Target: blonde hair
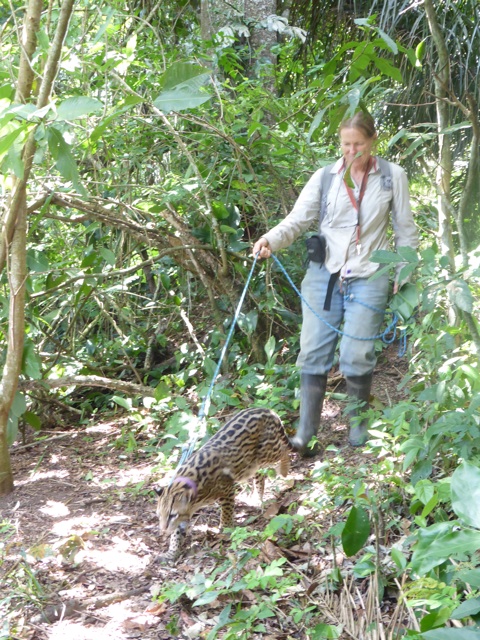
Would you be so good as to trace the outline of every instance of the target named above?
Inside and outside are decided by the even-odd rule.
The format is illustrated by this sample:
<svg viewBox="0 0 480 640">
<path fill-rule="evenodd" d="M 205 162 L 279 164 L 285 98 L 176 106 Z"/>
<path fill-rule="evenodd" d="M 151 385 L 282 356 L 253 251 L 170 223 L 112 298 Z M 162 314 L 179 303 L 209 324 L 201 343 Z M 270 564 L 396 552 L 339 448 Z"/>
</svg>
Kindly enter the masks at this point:
<svg viewBox="0 0 480 640">
<path fill-rule="evenodd" d="M 346 128 L 354 128 L 359 130 L 365 134 L 369 138 L 375 138 L 377 134 L 373 118 L 368 112 L 358 111 L 355 115 L 349 118 L 342 121 L 339 127 L 339 131 Z"/>
</svg>

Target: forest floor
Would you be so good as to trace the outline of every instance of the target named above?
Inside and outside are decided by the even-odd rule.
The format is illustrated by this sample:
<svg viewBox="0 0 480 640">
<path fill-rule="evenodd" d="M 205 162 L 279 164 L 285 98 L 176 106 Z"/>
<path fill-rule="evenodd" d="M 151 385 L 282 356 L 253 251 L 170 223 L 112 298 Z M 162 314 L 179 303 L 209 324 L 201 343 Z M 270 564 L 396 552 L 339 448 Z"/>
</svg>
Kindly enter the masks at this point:
<svg viewBox="0 0 480 640">
<path fill-rule="evenodd" d="M 137 448 L 129 452 L 125 446 L 128 424 L 124 418 L 43 435 L 44 441 L 16 445 L 11 449 L 16 489 L 11 495 L 0 499 L 0 579 L 7 588 L 0 589 L 0 613 L 8 614 L 13 635 L 8 635 L 6 617 L 0 625 L 0 638 L 20 638 L 24 640 L 121 640 L 130 638 L 157 639 L 206 637 L 226 603 L 220 598 L 206 606 L 193 608 L 185 595 L 173 604 L 155 599 L 154 595 L 166 584 L 191 583 L 193 576 L 200 571 L 208 574 L 221 561 L 234 558 L 224 535 L 218 535 L 218 510 L 214 505 L 195 515 L 190 552 L 173 567 L 155 562 L 158 553 L 166 550 L 167 542 L 158 532 L 153 485 L 159 480 L 154 454 L 142 448 L 142 438 L 148 439 L 149 435 L 139 431 L 136 437 Z M 332 445 L 319 459 L 304 460 L 292 455 L 292 471 L 287 480 L 268 482 L 263 510 L 243 492 L 237 499 L 237 522 L 262 531 L 272 516 L 283 512 L 294 503 L 301 506 L 306 482 L 312 487 L 311 472 L 324 460 L 350 468 L 367 468 L 376 461 L 363 450 L 349 447 L 342 403 L 328 398 L 324 408 L 323 446 Z M 311 539 L 301 541 L 287 550 L 277 543 L 264 544 L 256 563 L 284 555 L 290 568 L 301 576 L 308 603 L 322 577 L 347 560 L 335 550 L 322 545 L 319 538 L 318 544 Z M 394 346 L 383 352 L 374 379 L 373 396 L 384 404 L 393 404 L 404 397 L 398 387 L 407 366 L 405 359 L 398 359 Z M 294 624 L 288 611 L 283 614 L 280 600 L 275 607 L 279 615 L 263 620 L 267 633 L 251 633 L 250 638 L 310 638 L 301 626 Z M 322 522 L 305 507 L 305 517 L 316 517 L 319 530 L 329 528 L 343 510 L 325 510 Z M 237 601 L 252 605 L 256 595 L 246 588 Z M 361 616 L 362 606 L 357 597 L 351 597 L 353 614 Z M 338 375 L 329 387 L 331 391 L 342 390 L 343 381 Z M 298 417 L 292 413 L 291 424 Z"/>
</svg>

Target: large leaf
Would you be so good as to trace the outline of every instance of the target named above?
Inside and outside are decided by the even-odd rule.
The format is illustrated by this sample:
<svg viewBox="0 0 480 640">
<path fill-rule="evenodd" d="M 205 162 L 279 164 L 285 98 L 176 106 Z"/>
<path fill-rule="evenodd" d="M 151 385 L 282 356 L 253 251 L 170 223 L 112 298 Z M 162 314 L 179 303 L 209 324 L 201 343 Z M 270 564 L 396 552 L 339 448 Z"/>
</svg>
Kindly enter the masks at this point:
<svg viewBox="0 0 480 640">
<path fill-rule="evenodd" d="M 349 557 L 355 555 L 364 545 L 367 540 L 370 533 L 370 524 L 368 514 L 362 507 L 353 506 L 351 509 L 344 528 L 342 532 L 342 543 L 345 554 Z"/>
<path fill-rule="evenodd" d="M 468 462 L 464 462 L 454 471 L 451 481 L 451 486 L 452 508 L 460 519 L 466 524 L 480 529 L 480 468 Z"/>
<path fill-rule="evenodd" d="M 435 629 L 422 634 L 421 637 L 425 640 L 480 640 L 480 630 L 466 627 L 462 628 L 451 628 Z"/>
<path fill-rule="evenodd" d="M 164 112 L 177 111 L 181 111 L 197 107 L 211 98 L 211 95 L 204 91 L 203 86 L 210 78 L 210 72 L 203 67 L 196 65 L 184 63 L 176 63 L 166 72 L 162 80 L 163 90 L 153 103 L 158 109 Z"/>
<path fill-rule="evenodd" d="M 75 161 L 72 155 L 70 146 L 66 143 L 60 131 L 54 127 L 49 127 L 48 132 L 48 141 L 49 149 L 56 163 L 56 168 L 65 180 L 71 181 L 76 191 L 83 195 L 86 195 L 86 191 L 80 183 L 77 166 Z"/>
<path fill-rule="evenodd" d="M 392 298 L 390 302 L 390 309 L 404 320 L 409 319 L 418 305 L 418 294 L 415 285 L 407 283 L 401 287 L 401 288 Z"/>
<path fill-rule="evenodd" d="M 447 285 L 447 289 L 450 301 L 462 310 L 468 313 L 472 313 L 473 309 L 473 297 L 468 284 L 464 280 L 456 279 L 451 282 Z"/>
<path fill-rule="evenodd" d="M 480 597 L 475 597 L 477 598 L 472 598 L 463 602 L 452 612 L 451 617 L 453 619 L 461 619 L 472 616 L 477 615 L 480 611 Z"/>
<path fill-rule="evenodd" d="M 480 532 L 467 529 L 466 530 L 452 531 L 454 523 L 448 522 L 442 522 L 420 530 L 418 534 L 418 541 L 416 545 L 409 565 L 412 571 L 420 576 L 425 574 L 435 567 L 441 564 L 451 558 L 466 554 L 471 555 L 475 553 L 480 547 Z"/>
<path fill-rule="evenodd" d="M 86 96 L 70 97 L 57 106 L 57 120 L 72 120 L 103 110 L 103 105 L 99 100 Z"/>
</svg>

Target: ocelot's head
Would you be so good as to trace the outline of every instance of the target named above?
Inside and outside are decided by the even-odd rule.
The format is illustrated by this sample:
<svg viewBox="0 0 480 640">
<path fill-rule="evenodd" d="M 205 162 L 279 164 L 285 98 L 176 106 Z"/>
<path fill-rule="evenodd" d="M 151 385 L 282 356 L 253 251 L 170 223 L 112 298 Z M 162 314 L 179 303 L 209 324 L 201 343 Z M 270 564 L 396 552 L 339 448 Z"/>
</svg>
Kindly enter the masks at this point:
<svg viewBox="0 0 480 640">
<path fill-rule="evenodd" d="M 193 511 L 193 504 L 198 492 L 196 483 L 189 478 L 183 477 L 176 477 L 167 487 L 154 488 L 158 496 L 157 509 L 157 513 L 159 520 L 159 527 L 161 532 L 171 533 L 183 522 L 189 521 Z"/>
</svg>

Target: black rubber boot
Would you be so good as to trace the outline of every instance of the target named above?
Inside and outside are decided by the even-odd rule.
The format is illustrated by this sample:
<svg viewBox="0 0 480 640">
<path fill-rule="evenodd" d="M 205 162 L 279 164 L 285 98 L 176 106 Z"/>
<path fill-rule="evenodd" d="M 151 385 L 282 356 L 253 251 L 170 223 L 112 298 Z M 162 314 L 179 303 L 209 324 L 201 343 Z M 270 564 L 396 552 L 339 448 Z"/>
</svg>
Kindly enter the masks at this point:
<svg viewBox="0 0 480 640">
<path fill-rule="evenodd" d="M 359 376 L 346 377 L 347 395 L 353 399 L 364 401 L 364 407 L 356 408 L 349 412 L 350 422 L 349 442 L 353 447 L 362 446 L 368 440 L 368 420 L 359 421 L 359 414 L 368 406 L 371 390 L 373 374 L 372 373 Z"/>
<path fill-rule="evenodd" d="M 309 442 L 313 436 L 317 436 L 320 425 L 321 416 L 327 383 L 327 375 L 316 375 L 301 373 L 300 396 L 300 420 L 298 429 L 296 434 L 291 441 L 293 447 L 304 457 L 312 457 L 319 454 L 320 450 L 317 442 L 313 448 L 308 447 Z"/>
</svg>

